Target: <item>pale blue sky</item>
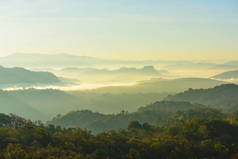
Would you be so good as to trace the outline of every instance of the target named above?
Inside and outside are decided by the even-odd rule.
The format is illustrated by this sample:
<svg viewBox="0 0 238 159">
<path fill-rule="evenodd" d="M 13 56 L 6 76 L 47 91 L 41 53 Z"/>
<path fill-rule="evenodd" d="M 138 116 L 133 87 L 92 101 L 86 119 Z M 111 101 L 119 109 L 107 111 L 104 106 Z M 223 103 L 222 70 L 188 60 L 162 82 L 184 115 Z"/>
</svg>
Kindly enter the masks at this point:
<svg viewBox="0 0 238 159">
<path fill-rule="evenodd" d="M 130 58 L 143 59 L 190 59 L 205 60 L 209 59 L 221 60 L 238 59 L 238 0 L 136 0 L 6 0 L 0 0 L 0 55 L 2 56 L 17 52 L 34 53 L 69 53 L 79 55 L 95 56 L 98 57 L 132 59 Z"/>
</svg>

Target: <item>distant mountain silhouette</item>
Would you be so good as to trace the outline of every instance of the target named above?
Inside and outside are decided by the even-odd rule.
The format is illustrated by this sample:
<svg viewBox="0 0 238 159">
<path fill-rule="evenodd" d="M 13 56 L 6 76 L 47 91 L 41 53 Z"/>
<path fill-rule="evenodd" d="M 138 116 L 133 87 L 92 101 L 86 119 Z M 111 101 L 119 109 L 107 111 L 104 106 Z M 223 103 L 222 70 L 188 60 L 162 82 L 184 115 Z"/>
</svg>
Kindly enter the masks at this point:
<svg viewBox="0 0 238 159">
<path fill-rule="evenodd" d="M 224 64 L 230 65 L 233 65 L 238 66 L 238 61 L 229 61 Z"/>
<path fill-rule="evenodd" d="M 36 72 L 28 70 L 23 68 L 17 67 L 11 68 L 7 68 L 0 66 L 0 87 L 13 86 L 24 86 L 33 85 L 40 84 L 38 85 L 55 84 L 59 84 L 61 81 L 53 74 L 49 72 Z"/>
<path fill-rule="evenodd" d="M 238 67 L 238 65 L 226 64 L 217 64 L 215 65 L 211 68 L 218 69 L 237 69 Z"/>
<path fill-rule="evenodd" d="M 236 71 L 228 71 L 217 75 L 213 76 L 213 78 L 222 79 L 233 79 L 238 78 L 238 70 L 234 70 Z"/>
<path fill-rule="evenodd" d="M 0 64 L 6 66 L 12 66 L 31 67 L 52 67 L 73 66 L 95 65 L 99 64 L 104 63 L 107 61 L 105 60 L 92 57 L 82 56 L 77 56 L 66 54 L 33 54 L 21 53 L 17 53 L 4 57 L 0 58 Z"/>
<path fill-rule="evenodd" d="M 184 91 L 190 88 L 195 88 L 193 89 L 200 88 L 209 88 L 223 84 L 227 83 L 226 82 L 205 78 L 180 78 L 176 79 L 154 79 L 138 83 L 137 85 L 131 86 L 130 87 L 124 86 L 114 86 L 101 88 L 97 89 L 98 92 L 111 93 L 122 93 L 122 92 L 126 93 L 143 92 L 141 93 L 150 92 L 171 92 L 169 93 L 175 92 L 179 92 Z"/>
<path fill-rule="evenodd" d="M 167 71 L 161 70 L 157 70 L 153 67 L 155 66 L 144 66 L 143 68 L 127 67 L 121 67 L 120 69 L 108 70 L 110 69 L 105 69 L 87 68 L 65 68 L 61 70 L 62 72 L 69 73 L 78 74 L 76 73 L 83 74 L 95 74 L 93 75 L 101 74 L 105 75 L 120 74 L 131 74 L 148 75 L 159 75 L 168 73 Z"/>
<path fill-rule="evenodd" d="M 129 65 L 136 66 L 141 65 L 139 66 L 152 65 L 157 65 L 159 64 L 166 65 L 173 68 L 175 67 L 178 68 L 199 68 L 203 67 L 208 68 L 213 67 L 217 64 L 204 62 L 188 61 L 183 61 L 163 60 L 159 60 L 155 59 L 151 60 L 120 60 L 106 59 L 98 58 L 87 56 L 81 56 L 66 54 L 43 54 L 35 53 L 31 54 L 27 53 L 17 53 L 5 57 L 1 57 L 0 60 L 0 65 L 8 66 L 13 67 L 11 66 L 32 67 L 66 67 L 87 66 L 110 65 Z"/>
</svg>

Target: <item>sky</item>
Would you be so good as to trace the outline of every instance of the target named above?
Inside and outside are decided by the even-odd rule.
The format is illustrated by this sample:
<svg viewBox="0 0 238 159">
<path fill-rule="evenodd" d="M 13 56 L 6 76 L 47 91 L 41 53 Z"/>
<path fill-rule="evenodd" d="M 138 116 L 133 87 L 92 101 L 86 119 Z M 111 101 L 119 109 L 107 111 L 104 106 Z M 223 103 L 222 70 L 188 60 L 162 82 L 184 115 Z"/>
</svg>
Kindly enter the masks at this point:
<svg viewBox="0 0 238 159">
<path fill-rule="evenodd" d="M 6 0 L 0 0 L 0 56 L 5 56 L 14 53 L 47 53 L 51 54 L 62 53 L 67 53 L 76 55 L 91 56 L 103 58 L 122 59 L 149 59 L 184 60 L 231 60 L 238 59 L 238 0 L 125 0 Z"/>
</svg>

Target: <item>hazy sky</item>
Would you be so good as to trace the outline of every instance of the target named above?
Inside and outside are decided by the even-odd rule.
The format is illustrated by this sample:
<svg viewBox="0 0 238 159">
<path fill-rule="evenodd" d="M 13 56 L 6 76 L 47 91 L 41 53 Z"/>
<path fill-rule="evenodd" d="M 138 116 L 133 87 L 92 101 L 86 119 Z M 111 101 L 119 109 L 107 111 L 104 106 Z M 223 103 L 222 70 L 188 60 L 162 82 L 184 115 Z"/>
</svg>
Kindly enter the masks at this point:
<svg viewBox="0 0 238 159">
<path fill-rule="evenodd" d="M 238 0 L 0 0 L 0 56 L 4 56 L 9 54 L 18 52 L 31 53 L 67 53 L 108 58 L 139 59 L 174 59 L 221 60 L 238 59 Z"/>
</svg>

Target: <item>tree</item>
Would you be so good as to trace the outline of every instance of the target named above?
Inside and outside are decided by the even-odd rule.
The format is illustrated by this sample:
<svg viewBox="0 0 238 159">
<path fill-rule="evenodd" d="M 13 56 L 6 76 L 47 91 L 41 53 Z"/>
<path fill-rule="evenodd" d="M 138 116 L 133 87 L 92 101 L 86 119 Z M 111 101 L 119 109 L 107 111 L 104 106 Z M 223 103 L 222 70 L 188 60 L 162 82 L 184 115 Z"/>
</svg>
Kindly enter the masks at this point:
<svg viewBox="0 0 238 159">
<path fill-rule="evenodd" d="M 128 130 L 141 129 L 142 127 L 142 125 L 137 121 L 130 121 L 128 125 Z"/>
</svg>

